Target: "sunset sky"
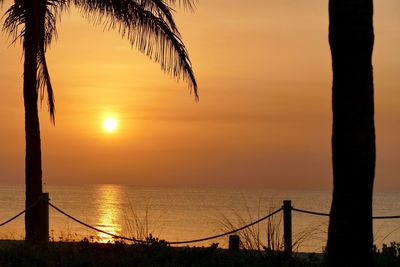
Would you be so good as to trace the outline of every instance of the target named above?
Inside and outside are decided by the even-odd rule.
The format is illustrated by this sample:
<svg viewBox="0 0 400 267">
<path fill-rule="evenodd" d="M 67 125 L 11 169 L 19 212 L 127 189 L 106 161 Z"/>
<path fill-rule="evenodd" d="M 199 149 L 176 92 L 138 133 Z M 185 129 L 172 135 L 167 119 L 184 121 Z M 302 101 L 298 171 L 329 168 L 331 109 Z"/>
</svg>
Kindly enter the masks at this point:
<svg viewBox="0 0 400 267">
<path fill-rule="evenodd" d="M 59 37 L 52 45 L 47 56 L 56 98 L 56 126 L 51 125 L 45 101 L 40 112 L 43 160 L 43 181 L 48 184 L 122 183 L 136 185 L 177 186 L 237 186 L 291 189 L 330 189 L 332 181 L 330 136 L 331 132 L 331 66 L 328 39 L 328 1 L 314 0 L 297 1 L 289 0 L 255 0 L 249 1 L 201 0 L 195 12 L 177 9 L 176 19 L 189 53 L 199 85 L 200 103 L 196 102 L 186 85 L 162 73 L 159 66 L 135 50 L 115 31 L 103 31 L 103 27 L 90 24 L 73 7 L 58 24 Z M 375 1 L 375 31 L 376 37 L 374 55 L 377 150 L 376 190 L 400 190 L 400 33 L 400 1 L 396 0 Z M 20 44 L 10 46 L 11 40 L 4 33 L 0 37 L 0 124 L 0 183 L 24 183 L 24 117 L 22 91 L 22 52 Z M 115 131 L 105 131 L 103 124 L 107 117 L 112 117 L 119 122 Z M 2 15 L 9 6 L 10 1 L 5 1 L 1 10 Z"/>
</svg>

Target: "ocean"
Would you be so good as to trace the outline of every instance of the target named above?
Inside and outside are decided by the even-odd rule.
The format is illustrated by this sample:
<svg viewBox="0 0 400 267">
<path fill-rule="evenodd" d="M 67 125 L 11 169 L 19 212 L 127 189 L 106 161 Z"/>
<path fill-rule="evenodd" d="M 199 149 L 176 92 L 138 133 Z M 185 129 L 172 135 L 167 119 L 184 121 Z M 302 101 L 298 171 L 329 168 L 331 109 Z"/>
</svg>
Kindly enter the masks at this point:
<svg viewBox="0 0 400 267">
<path fill-rule="evenodd" d="M 329 213 L 331 195 L 330 191 L 294 191 L 259 189 L 185 188 L 161 187 L 138 187 L 109 184 L 99 184 L 96 185 L 72 186 L 48 185 L 43 189 L 50 194 L 51 203 L 76 218 L 104 231 L 119 235 L 141 239 L 149 235 L 167 241 L 180 241 L 196 239 L 216 235 L 256 220 L 281 207 L 283 200 L 291 200 L 294 208 Z M 328 218 L 293 212 L 293 239 L 296 251 L 307 252 L 322 252 L 326 242 L 327 234 Z M 85 238 L 99 242 L 113 242 L 113 238 L 103 233 L 98 233 L 79 224 L 50 208 L 50 239 L 55 240 L 81 240 Z M 24 209 L 24 185 L 1 185 L 0 190 L 0 224 Z M 248 247 L 266 246 L 268 241 L 274 239 L 276 247 L 282 243 L 282 212 L 271 218 L 269 226 L 276 230 L 273 236 L 267 234 L 268 222 L 264 221 L 254 226 L 244 235 L 254 242 L 246 243 Z M 374 198 L 374 216 L 400 215 L 400 192 L 376 192 Z M 394 241 L 400 241 L 400 218 L 390 220 L 375 220 L 374 225 L 374 239 L 377 246 Z M 24 215 L 0 228 L 0 239 L 24 239 Z M 213 240 L 189 244 L 193 246 L 207 246 L 217 242 L 221 248 L 227 246 L 228 236 Z"/>
</svg>

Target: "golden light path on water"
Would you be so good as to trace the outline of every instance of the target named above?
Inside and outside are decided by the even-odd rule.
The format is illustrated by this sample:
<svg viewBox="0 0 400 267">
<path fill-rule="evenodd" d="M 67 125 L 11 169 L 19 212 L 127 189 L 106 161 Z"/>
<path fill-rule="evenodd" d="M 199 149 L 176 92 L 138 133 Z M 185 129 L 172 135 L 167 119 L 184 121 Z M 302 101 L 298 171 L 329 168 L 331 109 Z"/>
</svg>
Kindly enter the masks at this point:
<svg viewBox="0 0 400 267">
<path fill-rule="evenodd" d="M 98 216 L 97 227 L 102 230 L 108 232 L 112 234 L 119 235 L 121 231 L 121 226 L 119 222 L 120 218 L 120 210 L 117 203 L 120 203 L 121 189 L 118 185 L 100 185 L 96 193 L 98 204 Z M 99 242 L 103 243 L 112 242 L 113 238 L 109 235 L 102 233 L 97 233 L 97 237 Z"/>
</svg>

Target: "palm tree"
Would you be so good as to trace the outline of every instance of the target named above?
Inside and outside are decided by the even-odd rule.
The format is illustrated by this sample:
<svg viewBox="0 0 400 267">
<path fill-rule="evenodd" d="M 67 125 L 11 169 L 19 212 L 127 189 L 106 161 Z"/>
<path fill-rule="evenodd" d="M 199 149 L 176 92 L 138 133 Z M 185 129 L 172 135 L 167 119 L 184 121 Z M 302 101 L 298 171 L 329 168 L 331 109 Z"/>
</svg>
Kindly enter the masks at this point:
<svg viewBox="0 0 400 267">
<path fill-rule="evenodd" d="M 334 185 L 327 245 L 328 265 L 332 267 L 344 266 L 372 266 L 372 247 L 373 243 L 372 214 L 372 201 L 375 170 L 375 156 L 374 95 L 372 61 L 372 55 L 374 43 L 373 16 L 373 0 L 329 0 L 330 23 L 329 28 L 329 39 L 332 56 L 333 78 L 333 90 L 332 99 L 333 121 L 332 149 Z"/>
<path fill-rule="evenodd" d="M 40 130 L 38 114 L 38 99 L 43 100 L 46 90 L 48 105 L 51 119 L 55 124 L 55 110 L 53 90 L 46 62 L 45 52 L 57 33 L 56 23 L 62 13 L 72 5 L 76 6 L 89 21 L 101 22 L 109 28 L 118 30 L 123 37 L 128 39 L 133 46 L 161 65 L 162 70 L 178 79 L 184 79 L 197 98 L 197 84 L 188 55 L 173 17 L 173 7 L 180 3 L 188 9 L 193 8 L 196 0 L 16 0 L 6 12 L 3 28 L 13 38 L 13 42 L 22 40 L 24 55 L 24 77 L 23 88 L 25 115 L 26 158 L 25 162 L 26 188 L 26 208 L 34 206 L 25 213 L 25 224 L 26 240 L 32 242 L 40 242 L 45 241 L 40 232 L 41 225 L 39 205 L 34 205 L 42 194 L 42 175 Z M 0 0 L 0 5 L 4 3 Z"/>
</svg>

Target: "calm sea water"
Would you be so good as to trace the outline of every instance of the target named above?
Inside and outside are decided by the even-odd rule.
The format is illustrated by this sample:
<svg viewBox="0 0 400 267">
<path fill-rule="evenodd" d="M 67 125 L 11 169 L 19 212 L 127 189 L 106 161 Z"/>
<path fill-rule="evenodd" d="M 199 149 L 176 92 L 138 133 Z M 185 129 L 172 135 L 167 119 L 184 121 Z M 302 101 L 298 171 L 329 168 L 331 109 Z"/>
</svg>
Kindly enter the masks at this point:
<svg viewBox="0 0 400 267">
<path fill-rule="evenodd" d="M 226 223 L 238 227 L 255 220 L 280 207 L 284 199 L 290 199 L 296 208 L 329 213 L 331 194 L 327 191 L 288 191 L 260 189 L 244 189 L 182 188 L 144 187 L 134 187 L 118 185 L 92 185 L 90 186 L 46 186 L 45 191 L 49 192 L 52 203 L 68 213 L 87 223 L 104 230 L 115 234 L 140 238 L 150 233 L 154 236 L 169 241 L 180 241 L 201 238 L 221 233 L 227 230 Z M 328 219 L 315 216 L 293 213 L 293 229 L 294 241 L 299 240 L 298 251 L 310 251 L 321 252 L 326 241 Z M 74 240 L 79 240 L 86 237 L 102 242 L 113 241 L 109 236 L 88 229 L 74 222 L 50 208 L 50 221 L 51 237 L 55 240 L 63 239 Z M 22 185 L 15 186 L 3 185 L 0 189 L 0 223 L 24 209 L 24 189 Z M 383 193 L 377 192 L 374 198 L 374 215 L 400 215 L 400 193 Z M 374 223 L 375 243 L 379 244 L 396 240 L 400 242 L 400 220 L 379 220 Z M 24 222 L 22 216 L 6 226 L 0 227 L 0 238 L 22 239 L 24 235 Z M 254 233 L 258 233 L 261 243 L 265 244 L 267 239 L 267 223 L 263 222 L 253 228 Z M 196 246 L 209 245 L 214 242 L 225 248 L 227 244 L 227 236 L 216 240 L 191 244 Z M 281 225 L 281 213 L 273 218 L 273 225 Z"/>
</svg>

